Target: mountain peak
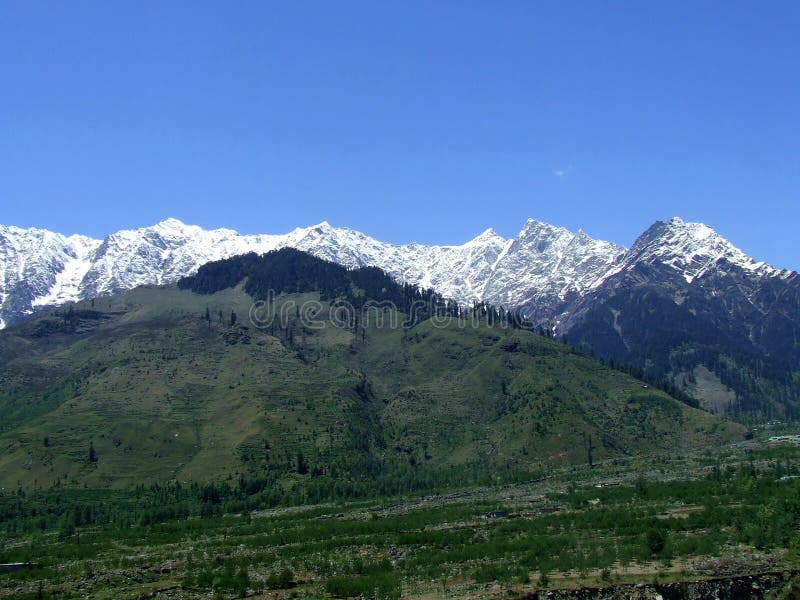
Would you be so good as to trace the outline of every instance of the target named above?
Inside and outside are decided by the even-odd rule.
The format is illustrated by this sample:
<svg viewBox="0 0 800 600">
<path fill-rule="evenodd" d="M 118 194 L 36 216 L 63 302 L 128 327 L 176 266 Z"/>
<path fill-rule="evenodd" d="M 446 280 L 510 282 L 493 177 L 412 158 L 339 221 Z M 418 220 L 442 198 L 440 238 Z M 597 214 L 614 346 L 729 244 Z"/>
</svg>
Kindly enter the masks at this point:
<svg viewBox="0 0 800 600">
<path fill-rule="evenodd" d="M 168 217 L 155 225 L 155 227 L 183 228 L 187 226 L 185 223 L 178 219 L 173 217 Z"/>
<path fill-rule="evenodd" d="M 337 231 L 325 220 L 317 224 L 305 227 L 297 227 L 293 230 L 292 234 L 296 236 L 305 236 L 309 234 L 326 234 Z"/>
<path fill-rule="evenodd" d="M 669 230 L 688 236 L 696 240 L 707 240 L 713 238 L 717 238 L 729 243 L 712 228 L 705 224 L 700 222 L 688 222 L 676 216 L 671 219 L 668 223 Z"/>
<path fill-rule="evenodd" d="M 572 238 L 574 234 L 565 228 L 530 218 L 526 221 L 517 238 L 519 240 L 535 238 L 540 240 L 545 238 L 553 240 L 561 238 Z"/>
<path fill-rule="evenodd" d="M 532 218 L 528 218 L 523 226 L 523 230 L 530 229 L 565 229 L 558 226 L 553 225 L 549 223 Z"/>
<path fill-rule="evenodd" d="M 465 246 L 479 246 L 494 243 L 503 244 L 507 241 L 492 228 L 487 228 L 487 229 L 464 245 Z"/>
<path fill-rule="evenodd" d="M 177 218 L 169 217 L 149 227 L 144 227 L 136 231 L 154 231 L 167 234 L 181 236 L 188 236 L 197 235 L 205 231 L 201 226 L 187 224 Z"/>
<path fill-rule="evenodd" d="M 755 261 L 708 225 L 698 222 L 687 222 L 676 216 L 667 222 L 657 221 L 637 239 L 625 262 L 659 262 L 669 266 L 680 272 L 689 284 L 723 261 L 729 262 L 749 271 L 763 271 L 767 276 L 779 272 L 762 262 Z"/>
</svg>

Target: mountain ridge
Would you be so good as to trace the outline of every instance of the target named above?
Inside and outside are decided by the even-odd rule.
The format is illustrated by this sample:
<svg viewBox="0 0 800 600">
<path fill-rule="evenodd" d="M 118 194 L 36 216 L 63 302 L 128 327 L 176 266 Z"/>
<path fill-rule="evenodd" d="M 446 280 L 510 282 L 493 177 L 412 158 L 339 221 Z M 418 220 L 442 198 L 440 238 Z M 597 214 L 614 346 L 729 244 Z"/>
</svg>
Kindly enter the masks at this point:
<svg viewBox="0 0 800 600">
<path fill-rule="evenodd" d="M 116 293 L 139 285 L 170 283 L 195 272 L 204 263 L 250 252 L 263 253 L 283 247 L 293 247 L 352 268 L 377 265 L 399 281 L 430 288 L 461 303 L 480 301 L 526 310 L 536 320 L 552 320 L 569 295 L 584 296 L 604 281 L 639 260 L 663 259 L 663 253 L 641 242 L 655 228 L 669 228 L 685 253 L 698 252 L 706 257 L 706 270 L 723 257 L 761 275 L 789 277 L 793 273 L 756 262 L 704 224 L 685 223 L 677 217 L 667 222 L 656 222 L 629 248 L 589 237 L 581 228 L 577 233 L 529 218 L 516 237 L 506 239 L 490 228 L 461 245 L 389 244 L 352 229 L 333 227 L 326 221 L 307 227 L 298 227 L 288 233 L 243 235 L 226 228 L 207 230 L 171 217 L 149 227 L 117 231 L 100 240 L 77 234 L 68 236 L 43 229 L 0 226 L 0 327 L 18 322 L 34 312 L 68 302 Z M 684 273 L 688 278 L 702 275 L 702 269 L 688 270 L 688 257 L 677 256 L 674 267 L 686 266 Z"/>
<path fill-rule="evenodd" d="M 80 236 L 68 236 L 35 228 L 0 227 L 0 317 L 4 324 L 11 324 L 42 308 L 93 297 L 107 295 L 145 284 L 171 283 L 195 272 L 199 266 L 208 262 L 250 252 L 263 253 L 283 247 L 294 247 L 351 268 L 376 265 L 401 281 L 435 289 L 444 295 L 466 303 L 482 299 L 490 276 L 496 273 L 499 260 L 506 256 L 513 240 L 507 240 L 490 228 L 462 245 L 388 244 L 352 229 L 331 227 L 326 221 L 283 234 L 241 235 L 230 229 L 207 230 L 170 218 L 152 226 L 115 232 L 101 240 Z"/>
</svg>

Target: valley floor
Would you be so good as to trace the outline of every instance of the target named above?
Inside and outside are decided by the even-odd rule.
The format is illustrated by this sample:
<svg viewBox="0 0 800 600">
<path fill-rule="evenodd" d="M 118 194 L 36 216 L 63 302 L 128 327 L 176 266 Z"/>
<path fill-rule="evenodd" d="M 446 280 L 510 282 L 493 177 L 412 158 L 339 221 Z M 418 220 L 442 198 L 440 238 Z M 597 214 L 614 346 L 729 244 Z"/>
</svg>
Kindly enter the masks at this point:
<svg viewBox="0 0 800 600">
<path fill-rule="evenodd" d="M 800 449 L 792 429 L 758 432 L 752 441 L 683 456 L 660 455 L 556 470 L 540 480 L 510 485 L 452 490 L 439 494 L 310 506 L 286 507 L 217 516 L 164 519 L 160 522 L 51 527 L 30 513 L 23 519 L 0 521 L 3 542 L 0 563 L 31 562 L 37 566 L 0 574 L 0 598 L 345 598 L 539 598 L 569 598 L 710 597 L 798 598 L 797 571 L 800 561 Z M 4 516 L 19 499 L 12 495 L 0 496 Z"/>
</svg>

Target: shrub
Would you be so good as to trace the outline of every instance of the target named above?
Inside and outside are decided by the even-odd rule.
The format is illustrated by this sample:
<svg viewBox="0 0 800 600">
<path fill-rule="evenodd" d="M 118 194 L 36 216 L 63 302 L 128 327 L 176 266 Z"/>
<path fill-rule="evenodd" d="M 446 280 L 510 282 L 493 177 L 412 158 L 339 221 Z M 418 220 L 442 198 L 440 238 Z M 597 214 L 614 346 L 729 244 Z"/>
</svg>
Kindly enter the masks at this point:
<svg viewBox="0 0 800 600">
<path fill-rule="evenodd" d="M 349 576 L 338 576 L 330 578 L 325 584 L 326 591 L 335 597 L 345 598 L 354 597 L 374 598 L 376 600 L 391 600 L 400 599 L 402 590 L 400 574 L 392 572 L 384 572 L 359 577 Z"/>
<path fill-rule="evenodd" d="M 650 555 L 657 555 L 661 553 L 665 546 L 667 537 L 666 531 L 660 528 L 652 527 L 645 532 L 645 546 Z"/>
<path fill-rule="evenodd" d="M 273 590 L 286 589 L 293 586 L 294 573 L 288 567 L 279 572 L 272 572 L 267 578 L 265 584 L 268 589 Z"/>
</svg>

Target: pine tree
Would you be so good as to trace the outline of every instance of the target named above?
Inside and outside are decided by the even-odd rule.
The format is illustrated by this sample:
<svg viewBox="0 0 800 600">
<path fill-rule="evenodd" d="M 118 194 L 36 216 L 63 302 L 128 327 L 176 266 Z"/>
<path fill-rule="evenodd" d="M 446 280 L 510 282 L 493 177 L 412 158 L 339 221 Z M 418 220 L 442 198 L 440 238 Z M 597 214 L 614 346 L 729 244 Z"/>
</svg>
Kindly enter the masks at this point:
<svg viewBox="0 0 800 600">
<path fill-rule="evenodd" d="M 297 472 L 302 475 L 303 475 L 308 473 L 308 465 L 302 452 L 303 451 L 298 451 L 297 456 Z"/>
</svg>

